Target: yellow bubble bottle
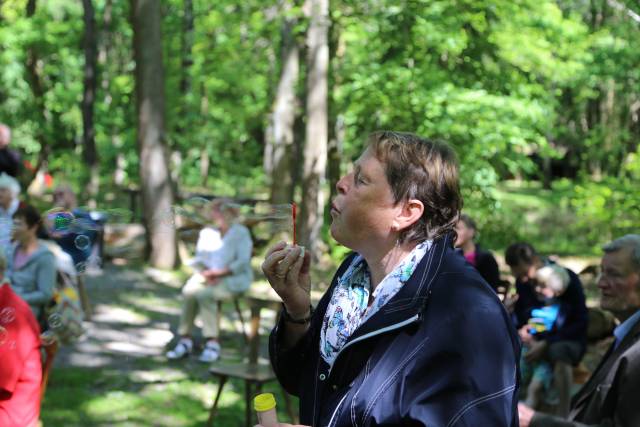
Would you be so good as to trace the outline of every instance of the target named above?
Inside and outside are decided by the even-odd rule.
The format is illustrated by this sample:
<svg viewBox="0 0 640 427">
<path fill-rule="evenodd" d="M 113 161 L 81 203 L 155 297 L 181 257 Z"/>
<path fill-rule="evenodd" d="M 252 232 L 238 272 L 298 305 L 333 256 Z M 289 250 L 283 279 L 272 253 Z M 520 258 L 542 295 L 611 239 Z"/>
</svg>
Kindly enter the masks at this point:
<svg viewBox="0 0 640 427">
<path fill-rule="evenodd" d="M 278 423 L 276 409 L 276 403 L 274 395 L 271 393 L 262 393 L 254 397 L 254 408 L 257 414 L 259 424 L 264 427 L 278 427 Z"/>
</svg>

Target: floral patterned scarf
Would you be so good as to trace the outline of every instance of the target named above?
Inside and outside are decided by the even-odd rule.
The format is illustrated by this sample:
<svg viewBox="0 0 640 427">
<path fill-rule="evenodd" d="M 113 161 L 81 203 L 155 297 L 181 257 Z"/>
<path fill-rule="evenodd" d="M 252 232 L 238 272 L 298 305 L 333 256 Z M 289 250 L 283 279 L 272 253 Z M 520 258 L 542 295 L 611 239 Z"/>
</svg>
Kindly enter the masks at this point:
<svg viewBox="0 0 640 427">
<path fill-rule="evenodd" d="M 336 357 L 349 338 L 359 326 L 381 309 L 400 289 L 409 279 L 417 266 L 432 245 L 431 240 L 418 244 L 382 281 L 373 291 L 373 303 L 368 307 L 371 286 L 369 269 L 367 263 L 361 255 L 356 255 L 343 275 L 339 278 L 326 311 L 321 329 L 320 344 L 320 350 L 323 358 L 329 365 L 333 365 Z"/>
</svg>

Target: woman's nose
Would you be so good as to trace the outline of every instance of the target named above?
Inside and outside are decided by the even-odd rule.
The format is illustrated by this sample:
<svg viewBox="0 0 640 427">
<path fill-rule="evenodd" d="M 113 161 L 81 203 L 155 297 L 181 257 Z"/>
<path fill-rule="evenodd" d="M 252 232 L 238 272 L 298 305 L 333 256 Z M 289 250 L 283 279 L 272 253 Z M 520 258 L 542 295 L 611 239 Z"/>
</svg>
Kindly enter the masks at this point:
<svg viewBox="0 0 640 427">
<path fill-rule="evenodd" d="M 336 188 L 339 194 L 344 194 L 347 192 L 348 186 L 347 181 L 348 183 L 347 177 L 348 179 L 349 175 L 346 175 L 339 179 L 339 180 L 336 184 Z"/>
</svg>

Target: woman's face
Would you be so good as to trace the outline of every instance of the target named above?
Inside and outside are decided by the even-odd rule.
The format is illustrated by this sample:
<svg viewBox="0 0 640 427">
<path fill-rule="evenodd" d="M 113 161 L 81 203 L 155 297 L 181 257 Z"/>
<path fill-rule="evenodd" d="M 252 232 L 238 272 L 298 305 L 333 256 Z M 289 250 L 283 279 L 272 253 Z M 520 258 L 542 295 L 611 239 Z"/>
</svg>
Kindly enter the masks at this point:
<svg viewBox="0 0 640 427">
<path fill-rule="evenodd" d="M 17 241 L 24 241 L 26 237 L 27 237 L 31 234 L 35 235 L 36 227 L 30 229 L 24 219 L 16 216 L 13 220 L 12 234 L 12 238 Z"/>
<path fill-rule="evenodd" d="M 392 190 L 386 178 L 384 166 L 368 148 L 355 163 L 353 171 L 340 179 L 336 186 L 338 193 L 331 205 L 331 214 L 332 218 L 331 233 L 335 240 L 347 247 L 360 252 L 370 244 L 380 242 L 380 239 L 387 239 L 392 235 L 394 219 L 401 210 L 400 204 L 395 205 Z"/>
<path fill-rule="evenodd" d="M 216 227 L 223 228 L 225 228 L 228 224 L 227 219 L 223 212 L 222 213 L 222 208 L 219 206 L 213 206 L 211 209 L 211 219 Z"/>
<path fill-rule="evenodd" d="M 460 247 L 468 242 L 473 240 L 474 234 L 474 230 L 465 224 L 465 222 L 461 220 L 458 220 L 456 227 L 457 239 L 456 237 L 455 246 Z"/>
</svg>

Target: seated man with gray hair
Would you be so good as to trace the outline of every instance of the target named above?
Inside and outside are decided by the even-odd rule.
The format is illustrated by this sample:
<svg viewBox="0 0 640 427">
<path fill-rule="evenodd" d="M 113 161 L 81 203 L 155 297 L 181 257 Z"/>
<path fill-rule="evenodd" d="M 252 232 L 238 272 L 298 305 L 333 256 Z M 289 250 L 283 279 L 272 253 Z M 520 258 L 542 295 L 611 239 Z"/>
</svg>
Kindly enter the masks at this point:
<svg viewBox="0 0 640 427">
<path fill-rule="evenodd" d="M 640 395 L 640 234 L 628 234 L 603 246 L 604 255 L 601 262 L 601 274 L 598 280 L 598 287 L 601 292 L 600 308 L 611 311 L 621 323 L 614 331 L 615 340 L 590 378 L 572 399 L 570 413 L 566 419 L 538 412 L 526 405 L 519 404 L 519 415 L 520 427 L 635 427 L 640 426 L 640 407 L 637 400 Z"/>
</svg>

